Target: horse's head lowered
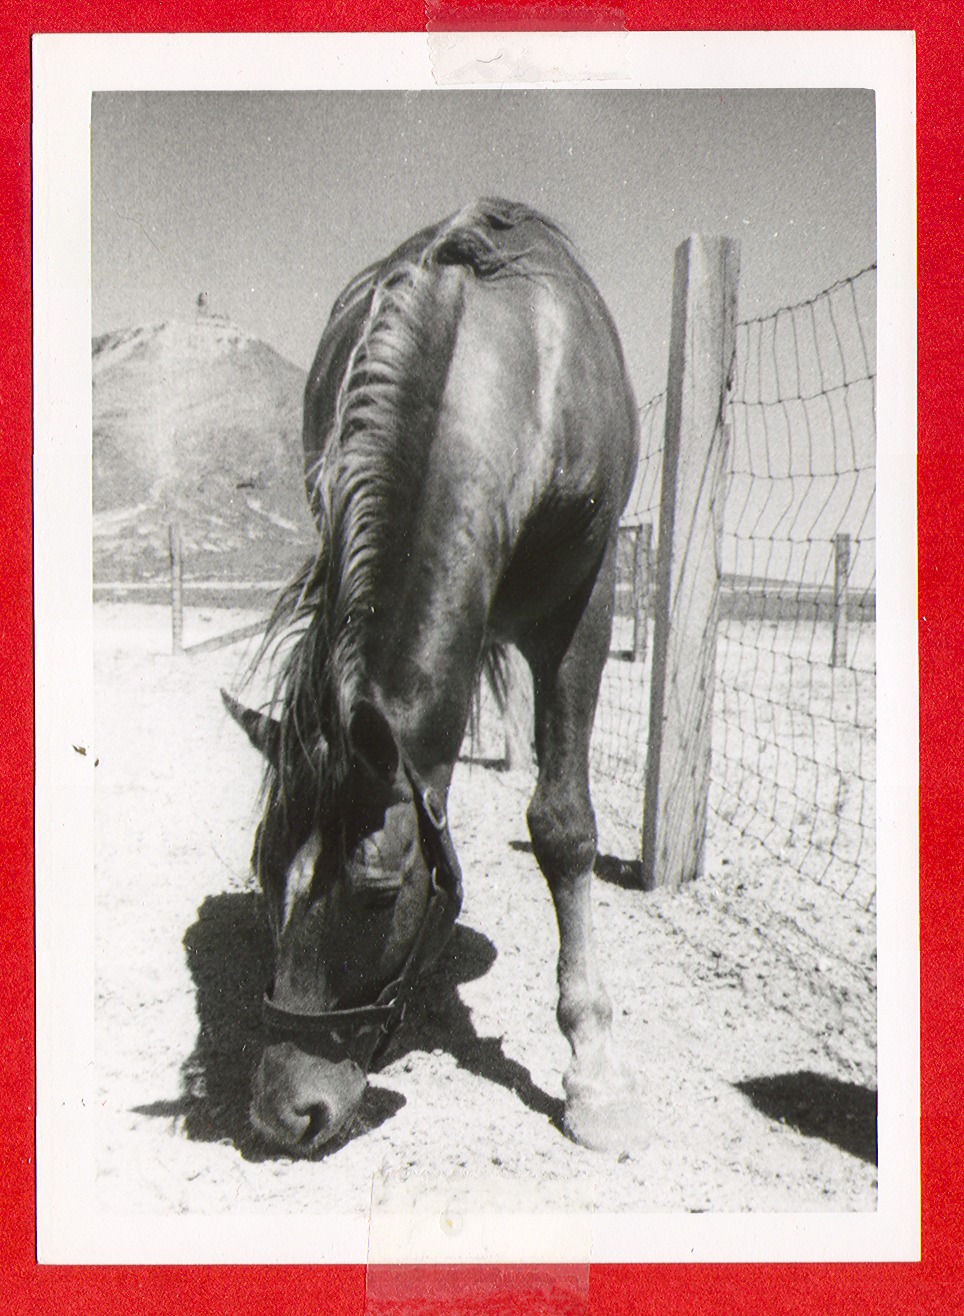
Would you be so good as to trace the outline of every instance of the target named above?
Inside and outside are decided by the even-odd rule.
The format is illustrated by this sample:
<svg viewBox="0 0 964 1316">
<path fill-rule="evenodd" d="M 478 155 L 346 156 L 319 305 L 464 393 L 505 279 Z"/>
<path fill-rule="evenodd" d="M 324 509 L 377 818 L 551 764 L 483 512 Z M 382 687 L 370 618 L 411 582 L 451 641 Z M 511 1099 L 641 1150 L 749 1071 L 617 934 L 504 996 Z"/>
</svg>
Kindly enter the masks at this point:
<svg viewBox="0 0 964 1316">
<path fill-rule="evenodd" d="M 274 976 L 264 998 L 265 1049 L 253 1084 L 252 1121 L 265 1139 L 297 1155 L 314 1152 L 344 1128 L 362 1101 L 368 1070 L 400 1020 L 417 974 L 435 958 L 455 923 L 461 900 L 461 881 L 440 795 L 408 763 L 385 716 L 371 701 L 360 700 L 348 724 L 347 745 L 341 747 L 344 767 L 332 785 L 327 744 L 308 746 L 285 734 L 283 723 L 243 707 L 224 694 L 225 706 L 269 762 L 266 808 L 255 842 L 253 863 L 265 894 L 274 938 Z"/>
</svg>

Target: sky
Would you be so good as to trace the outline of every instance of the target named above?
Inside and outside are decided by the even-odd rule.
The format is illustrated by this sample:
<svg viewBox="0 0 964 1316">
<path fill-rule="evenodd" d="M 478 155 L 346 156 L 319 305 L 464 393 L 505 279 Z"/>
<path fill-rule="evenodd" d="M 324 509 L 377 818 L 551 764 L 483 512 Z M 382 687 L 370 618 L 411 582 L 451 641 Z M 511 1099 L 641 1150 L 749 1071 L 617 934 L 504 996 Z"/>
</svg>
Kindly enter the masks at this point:
<svg viewBox="0 0 964 1316">
<path fill-rule="evenodd" d="M 873 92 L 819 89 L 763 91 L 538 90 L 530 91 L 94 93 L 92 109 L 92 329 L 96 333 L 193 315 L 197 296 L 301 366 L 308 367 L 335 296 L 353 275 L 415 231 L 480 196 L 499 195 L 535 205 L 565 229 L 614 314 L 638 398 L 644 401 L 665 386 L 674 248 L 692 232 L 733 237 L 741 243 L 740 318 L 749 319 L 806 299 L 876 260 L 875 125 Z"/>
</svg>

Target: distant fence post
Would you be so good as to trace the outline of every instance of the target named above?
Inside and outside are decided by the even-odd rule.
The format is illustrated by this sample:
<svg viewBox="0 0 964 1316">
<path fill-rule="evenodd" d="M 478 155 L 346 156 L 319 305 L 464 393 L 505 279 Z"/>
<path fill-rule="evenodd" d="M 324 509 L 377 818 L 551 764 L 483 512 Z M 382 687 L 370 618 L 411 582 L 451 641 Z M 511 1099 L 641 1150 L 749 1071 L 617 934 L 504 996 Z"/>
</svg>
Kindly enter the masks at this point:
<svg viewBox="0 0 964 1316">
<path fill-rule="evenodd" d="M 848 532 L 835 535 L 834 550 L 833 623 L 831 665 L 835 667 L 845 666 L 847 662 L 847 641 L 848 619 L 847 582 L 849 574 L 851 549 L 851 537 Z"/>
<path fill-rule="evenodd" d="M 676 886 L 699 875 L 703 861 L 709 779 L 726 443 L 724 408 L 734 364 L 739 245 L 730 239 L 693 236 L 676 248 L 654 614 L 653 668 L 643 829 L 642 878 L 643 887 Z"/>
<path fill-rule="evenodd" d="M 633 607 L 634 621 L 632 658 L 634 662 L 644 662 L 647 650 L 647 630 L 651 581 L 652 522 L 644 522 L 636 527 L 634 544 L 633 579 Z"/>
<path fill-rule="evenodd" d="M 169 527 L 169 546 L 171 570 L 172 650 L 174 656 L 183 653 L 183 581 L 182 542 L 180 526 L 173 522 Z"/>
</svg>

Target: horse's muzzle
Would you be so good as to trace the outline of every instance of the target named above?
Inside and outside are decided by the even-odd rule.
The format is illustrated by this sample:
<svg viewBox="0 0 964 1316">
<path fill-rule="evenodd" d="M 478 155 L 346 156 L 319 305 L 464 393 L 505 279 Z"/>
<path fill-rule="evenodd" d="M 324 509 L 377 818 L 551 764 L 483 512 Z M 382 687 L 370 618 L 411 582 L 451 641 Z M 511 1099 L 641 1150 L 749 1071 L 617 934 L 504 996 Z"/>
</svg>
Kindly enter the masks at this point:
<svg viewBox="0 0 964 1316">
<path fill-rule="evenodd" d="M 254 1128 L 268 1142 L 294 1156 L 307 1156 L 319 1150 L 343 1130 L 359 1107 L 367 1085 L 366 1076 L 357 1064 L 349 1059 L 334 1061 L 305 1053 L 292 1043 L 285 1041 L 266 1047 L 252 1085 L 251 1117 Z"/>
</svg>

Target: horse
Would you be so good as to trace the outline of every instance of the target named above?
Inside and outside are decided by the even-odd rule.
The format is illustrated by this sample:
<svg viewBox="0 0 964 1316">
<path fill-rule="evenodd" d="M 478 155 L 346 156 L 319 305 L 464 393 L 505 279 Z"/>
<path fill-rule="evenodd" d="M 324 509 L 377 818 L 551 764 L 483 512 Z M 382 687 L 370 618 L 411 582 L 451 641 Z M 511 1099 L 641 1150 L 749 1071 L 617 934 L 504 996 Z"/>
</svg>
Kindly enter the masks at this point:
<svg viewBox="0 0 964 1316">
<path fill-rule="evenodd" d="M 251 1120 L 259 1136 L 290 1155 L 311 1155 L 352 1126 L 373 1065 L 397 1027 L 420 973 L 436 959 L 456 921 L 462 878 L 447 819 L 447 795 L 484 663 L 497 675 L 499 654 L 511 642 L 532 670 L 537 782 L 526 812 L 533 851 L 553 898 L 559 933 L 557 1021 L 572 1051 L 564 1078 L 564 1131 L 584 1146 L 627 1149 L 642 1105 L 635 1075 L 616 1053 L 611 1035 L 612 1008 L 594 954 L 589 898 L 597 835 L 588 779 L 590 737 L 614 611 L 617 527 L 637 468 L 637 411 L 613 320 L 565 235 L 553 222 L 522 204 L 488 198 L 417 234 L 352 280 L 335 302 L 306 383 L 303 432 L 306 492 L 318 529 L 317 550 L 274 607 L 263 648 L 275 643 L 276 684 L 269 704 L 257 711 L 224 694 L 228 710 L 264 756 L 263 809 L 252 856 L 273 933 L 274 975 L 264 998 L 264 1050 L 252 1083 Z"/>
</svg>

